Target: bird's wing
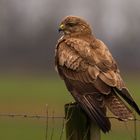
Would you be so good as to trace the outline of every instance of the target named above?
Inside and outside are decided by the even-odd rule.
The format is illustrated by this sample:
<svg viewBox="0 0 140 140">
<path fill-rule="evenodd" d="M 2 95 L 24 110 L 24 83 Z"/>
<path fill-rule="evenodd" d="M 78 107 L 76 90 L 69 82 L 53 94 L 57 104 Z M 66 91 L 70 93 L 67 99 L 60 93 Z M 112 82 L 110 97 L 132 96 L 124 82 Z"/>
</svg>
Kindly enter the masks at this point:
<svg viewBox="0 0 140 140">
<path fill-rule="evenodd" d="M 94 45 L 93 43 L 93 48 L 95 44 L 95 46 L 98 46 L 96 50 L 96 54 L 98 55 L 97 57 L 99 58 L 100 62 L 97 64 L 96 64 L 101 71 L 100 76 L 99 74 L 100 79 L 108 85 L 112 87 L 113 87 L 114 91 L 116 91 L 130 106 L 134 108 L 139 115 L 140 115 L 140 110 L 139 108 L 133 99 L 130 93 L 129 92 L 129 91 L 125 85 L 120 75 L 119 68 L 118 70 L 117 65 L 111 54 L 106 46 L 102 41 L 98 40 L 97 39 L 97 43 L 96 41 Z M 102 52 L 101 54 L 101 50 L 103 50 Z"/>
<path fill-rule="evenodd" d="M 98 86 L 101 91 L 101 93 L 106 93 L 107 95 L 110 86 L 112 87 L 116 87 L 119 89 L 123 89 L 121 88 L 125 87 L 123 81 L 120 76 L 119 71 L 115 62 L 113 58 L 107 48 L 102 42 L 98 40 L 91 44 L 86 41 L 80 39 L 74 38 L 70 38 L 59 44 L 58 50 L 59 66 L 65 68 L 65 76 L 70 79 L 83 81 L 87 83 L 93 83 Z M 104 84 L 103 85 L 102 87 L 109 87 L 107 91 L 106 88 L 102 90 L 100 86 L 100 85 Z"/>
</svg>

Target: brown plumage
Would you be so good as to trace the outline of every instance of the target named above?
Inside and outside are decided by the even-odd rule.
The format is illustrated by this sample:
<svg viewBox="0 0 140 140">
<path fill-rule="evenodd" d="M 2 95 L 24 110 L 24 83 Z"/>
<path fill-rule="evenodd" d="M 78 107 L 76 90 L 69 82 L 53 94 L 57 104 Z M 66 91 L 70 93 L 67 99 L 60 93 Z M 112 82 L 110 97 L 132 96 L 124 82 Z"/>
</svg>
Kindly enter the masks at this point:
<svg viewBox="0 0 140 140">
<path fill-rule="evenodd" d="M 61 22 L 59 31 L 63 31 L 63 36 L 59 40 L 56 47 L 55 62 L 56 68 L 58 72 L 61 77 L 65 82 L 67 88 L 74 98 L 80 105 L 90 118 L 92 120 L 96 121 L 99 126 L 103 132 L 107 132 L 111 129 L 111 125 L 109 120 L 106 116 L 106 107 L 116 116 L 121 120 L 126 120 L 133 119 L 133 114 L 131 110 L 126 106 L 124 102 L 119 96 L 120 95 L 129 105 L 135 109 L 138 114 L 140 114 L 140 111 L 137 105 L 131 96 L 122 79 L 118 68 L 116 63 L 108 49 L 106 45 L 100 40 L 95 38 L 95 36 L 93 35 L 90 27 L 86 21 L 78 17 L 74 16 L 68 16 Z"/>
</svg>

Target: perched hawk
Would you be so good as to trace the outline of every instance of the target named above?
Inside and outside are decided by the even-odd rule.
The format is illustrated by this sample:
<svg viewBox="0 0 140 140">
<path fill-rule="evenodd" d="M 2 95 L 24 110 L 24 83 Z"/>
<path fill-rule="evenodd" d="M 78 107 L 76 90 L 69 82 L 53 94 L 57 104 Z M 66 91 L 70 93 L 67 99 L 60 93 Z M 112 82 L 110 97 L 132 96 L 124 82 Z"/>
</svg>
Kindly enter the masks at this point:
<svg viewBox="0 0 140 140">
<path fill-rule="evenodd" d="M 112 128 L 109 120 L 106 116 L 106 108 L 108 108 L 118 119 L 122 120 L 126 120 L 133 119 L 133 114 L 131 110 L 126 106 L 124 102 L 120 97 L 121 96 L 130 106 L 134 108 L 137 113 L 140 114 L 140 110 L 130 94 L 123 81 L 120 75 L 119 70 L 115 61 L 105 44 L 94 36 L 88 23 L 84 20 L 78 17 L 74 16 L 68 16 L 62 21 L 58 30 L 63 32 L 63 36 L 59 40 L 56 47 L 55 62 L 56 68 L 59 74 L 64 81 L 68 90 L 86 113 L 90 118 L 91 120 L 95 120 L 104 133 L 108 132 Z"/>
</svg>

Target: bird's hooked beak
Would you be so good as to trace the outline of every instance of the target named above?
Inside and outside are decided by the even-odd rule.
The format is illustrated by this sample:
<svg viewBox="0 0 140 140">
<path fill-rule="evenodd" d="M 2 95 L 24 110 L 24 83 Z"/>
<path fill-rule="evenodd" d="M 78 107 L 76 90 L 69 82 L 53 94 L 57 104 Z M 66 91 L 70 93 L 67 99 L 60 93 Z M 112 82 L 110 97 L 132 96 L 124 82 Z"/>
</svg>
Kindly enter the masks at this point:
<svg viewBox="0 0 140 140">
<path fill-rule="evenodd" d="M 60 31 L 58 32 L 64 31 L 65 27 L 64 23 L 63 25 L 62 23 L 59 27 L 58 31 Z"/>
</svg>

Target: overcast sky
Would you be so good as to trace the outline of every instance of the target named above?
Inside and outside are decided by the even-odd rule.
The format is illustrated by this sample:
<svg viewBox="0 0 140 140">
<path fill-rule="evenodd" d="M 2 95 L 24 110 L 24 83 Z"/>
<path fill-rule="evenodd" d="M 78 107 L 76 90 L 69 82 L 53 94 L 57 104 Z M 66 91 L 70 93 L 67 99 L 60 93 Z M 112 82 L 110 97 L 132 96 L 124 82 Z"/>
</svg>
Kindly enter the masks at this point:
<svg viewBox="0 0 140 140">
<path fill-rule="evenodd" d="M 57 30 L 59 24 L 61 20 L 64 16 L 71 15 L 75 15 L 80 16 L 86 19 L 90 23 L 93 30 L 97 37 L 103 40 L 109 47 L 112 51 L 114 55 L 124 63 L 126 60 L 130 59 L 129 55 L 133 56 L 135 64 L 140 66 L 139 62 L 140 56 L 140 46 L 139 48 L 140 40 L 139 38 L 140 34 L 140 27 L 139 29 L 140 21 L 140 0 L 115 0 L 117 1 L 109 0 L 105 1 L 101 0 L 2 0 L 0 3 L 0 47 L 2 48 L 9 47 L 13 48 L 17 46 L 19 48 L 21 47 L 26 48 L 36 46 L 36 51 L 40 56 L 45 56 L 41 59 L 44 59 L 46 55 L 43 50 L 47 45 L 48 58 L 47 58 L 50 62 L 54 58 L 52 57 L 54 48 L 56 41 L 59 37 Z M 6 56 L 8 50 L 8 56 L 10 56 L 12 51 L 8 49 L 4 53 L 2 50 L 0 55 Z M 41 52 L 37 51 L 37 49 L 42 48 Z M 25 41 L 26 45 L 23 45 Z M 31 50 L 35 52 L 35 49 Z M 24 51 L 20 51 L 21 54 Z M 23 53 L 23 58 L 25 55 Z M 123 48 L 127 48 L 127 50 Z"/>
</svg>

